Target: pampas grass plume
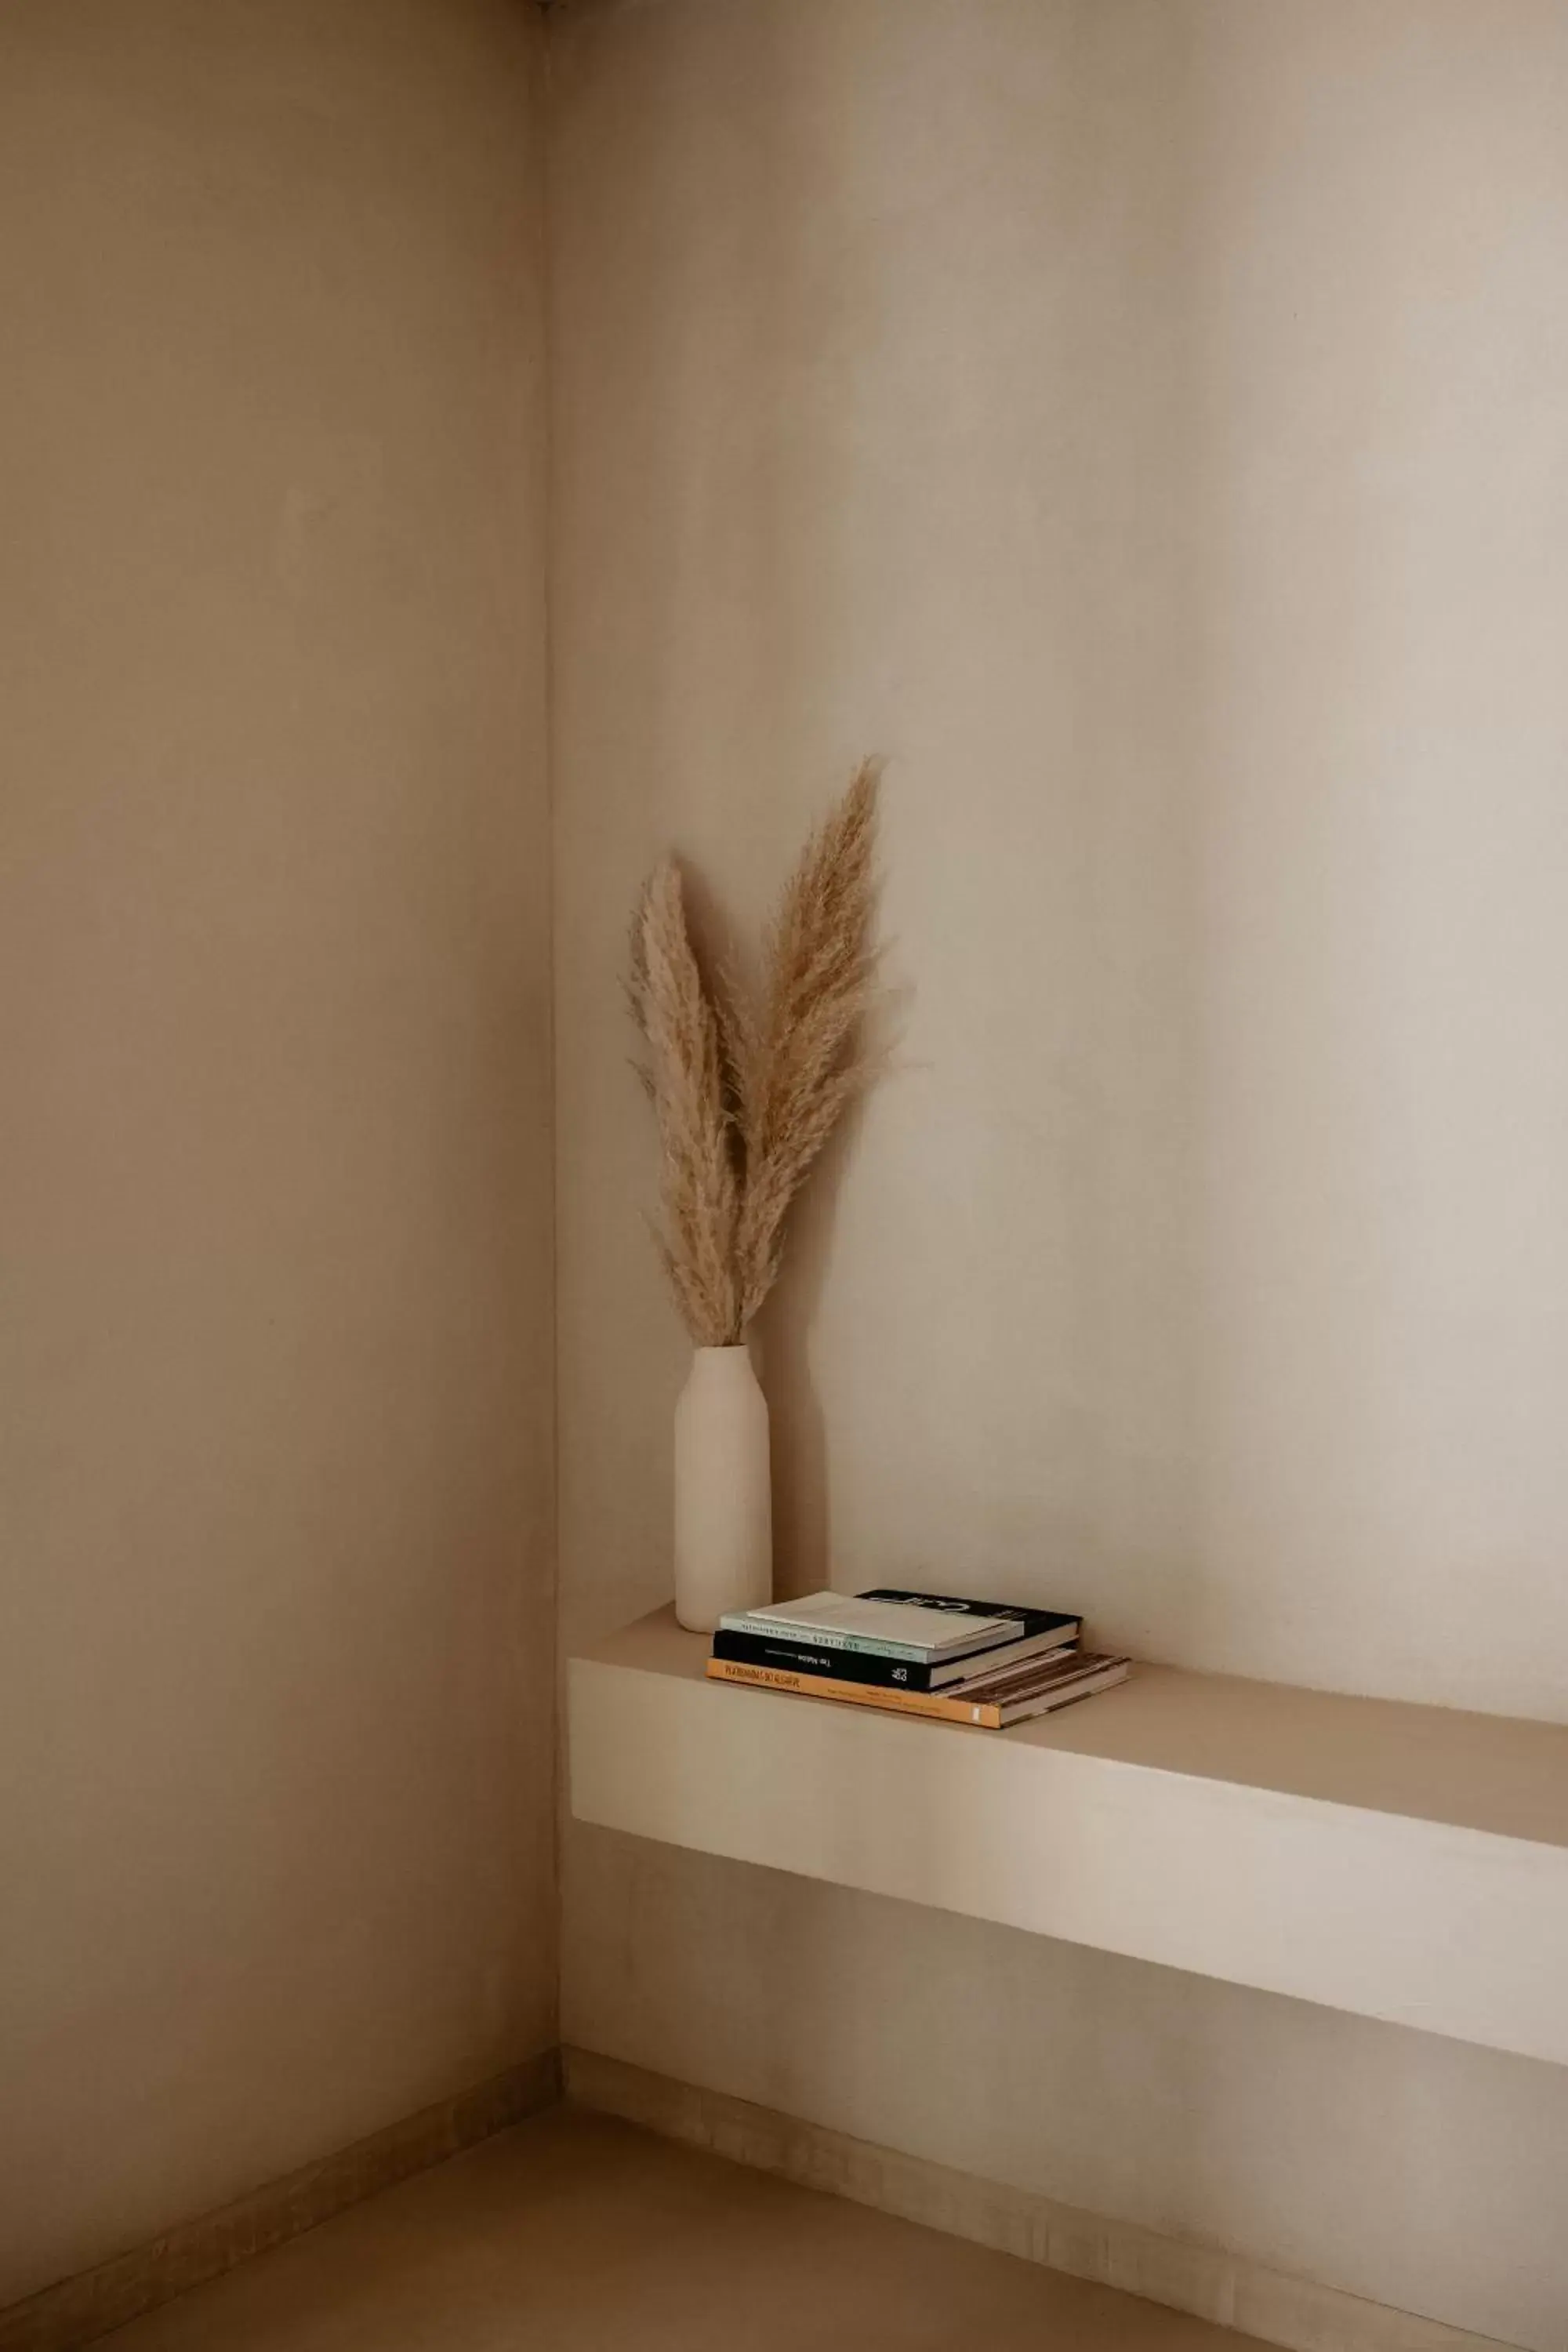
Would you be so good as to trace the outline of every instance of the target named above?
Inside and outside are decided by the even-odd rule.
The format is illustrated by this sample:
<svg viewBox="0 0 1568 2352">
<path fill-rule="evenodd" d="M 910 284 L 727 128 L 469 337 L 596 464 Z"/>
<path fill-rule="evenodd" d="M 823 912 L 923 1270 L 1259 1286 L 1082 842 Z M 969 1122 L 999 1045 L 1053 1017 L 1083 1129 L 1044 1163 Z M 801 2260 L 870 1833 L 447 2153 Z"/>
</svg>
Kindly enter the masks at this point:
<svg viewBox="0 0 1568 2352">
<path fill-rule="evenodd" d="M 736 1345 L 778 1277 L 791 1204 L 845 1109 L 869 1075 L 858 1047 L 862 1023 L 875 993 L 873 858 L 879 771 L 870 759 L 858 767 L 840 803 L 807 842 L 767 932 L 761 990 L 754 999 L 731 971 L 710 989 L 689 940 L 679 869 L 667 859 L 646 883 L 633 920 L 629 1000 L 648 1051 L 641 1074 L 656 1114 L 661 1158 L 662 1252 L 675 1297 L 695 1345 Z"/>
</svg>

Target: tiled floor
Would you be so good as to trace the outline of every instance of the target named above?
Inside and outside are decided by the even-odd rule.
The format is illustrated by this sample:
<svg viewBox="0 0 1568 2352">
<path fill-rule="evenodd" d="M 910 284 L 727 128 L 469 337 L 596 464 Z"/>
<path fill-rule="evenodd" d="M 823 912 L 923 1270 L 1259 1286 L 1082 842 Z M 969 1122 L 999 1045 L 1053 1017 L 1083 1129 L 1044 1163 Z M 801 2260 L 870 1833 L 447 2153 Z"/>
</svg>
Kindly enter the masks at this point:
<svg viewBox="0 0 1568 2352">
<path fill-rule="evenodd" d="M 617 2121 L 560 2107 L 351 2211 L 102 2340 L 107 2352 L 1247 2352 L 1250 2339 L 650 2137 Z"/>
</svg>

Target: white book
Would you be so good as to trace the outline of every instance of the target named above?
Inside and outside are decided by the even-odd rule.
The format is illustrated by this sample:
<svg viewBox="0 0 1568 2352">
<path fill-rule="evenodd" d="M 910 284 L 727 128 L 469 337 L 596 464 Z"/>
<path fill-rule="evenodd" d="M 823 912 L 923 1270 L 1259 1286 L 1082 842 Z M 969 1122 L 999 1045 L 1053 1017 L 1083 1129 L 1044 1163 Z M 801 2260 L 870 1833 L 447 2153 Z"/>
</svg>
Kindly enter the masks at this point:
<svg viewBox="0 0 1568 2352">
<path fill-rule="evenodd" d="M 922 1664 L 952 1659 L 1023 1637 L 1026 1629 L 1022 1614 L 982 1614 L 953 1602 L 952 1615 L 933 1605 L 858 1598 L 828 1591 L 752 1611 L 726 1612 L 719 1622 L 724 1631 L 766 1639 L 806 1640 L 821 1646 L 898 1657 Z"/>
</svg>

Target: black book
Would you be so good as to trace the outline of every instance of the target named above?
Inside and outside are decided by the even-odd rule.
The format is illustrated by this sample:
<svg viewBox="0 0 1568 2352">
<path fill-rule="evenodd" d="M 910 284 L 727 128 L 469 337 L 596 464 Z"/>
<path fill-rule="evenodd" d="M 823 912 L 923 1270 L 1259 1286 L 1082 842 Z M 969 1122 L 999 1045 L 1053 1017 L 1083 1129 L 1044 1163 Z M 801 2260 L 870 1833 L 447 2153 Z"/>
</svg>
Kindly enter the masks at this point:
<svg viewBox="0 0 1568 2352">
<path fill-rule="evenodd" d="M 959 1695 L 964 1684 L 1076 1644 L 1080 1632 L 1080 1619 L 1054 1612 L 1013 1611 L 1014 1615 L 1041 1621 L 1019 1638 L 948 1663 L 918 1663 L 858 1650 L 855 1651 L 721 1629 L 714 1634 L 712 1654 L 719 1659 L 866 1685 Z M 902 1594 L 878 1593 L 877 1598 L 906 1598 Z"/>
</svg>

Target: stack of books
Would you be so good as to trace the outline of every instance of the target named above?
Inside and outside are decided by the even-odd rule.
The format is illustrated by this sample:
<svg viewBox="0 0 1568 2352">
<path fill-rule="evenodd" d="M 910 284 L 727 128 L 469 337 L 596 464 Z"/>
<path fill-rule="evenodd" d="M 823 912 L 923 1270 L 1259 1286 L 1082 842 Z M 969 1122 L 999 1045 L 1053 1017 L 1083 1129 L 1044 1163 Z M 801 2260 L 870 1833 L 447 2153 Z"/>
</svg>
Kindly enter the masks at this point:
<svg viewBox="0 0 1568 2352">
<path fill-rule="evenodd" d="M 984 1728 L 999 1728 L 1073 1703 L 1126 1679 L 1131 1662 L 1122 1657 L 1081 1649 L 1081 1620 L 1076 1615 L 891 1588 L 877 1588 L 854 1597 L 825 1591 L 791 1602 L 721 1616 L 706 1672 L 714 1679 L 811 1696 L 888 1708 Z"/>
</svg>

